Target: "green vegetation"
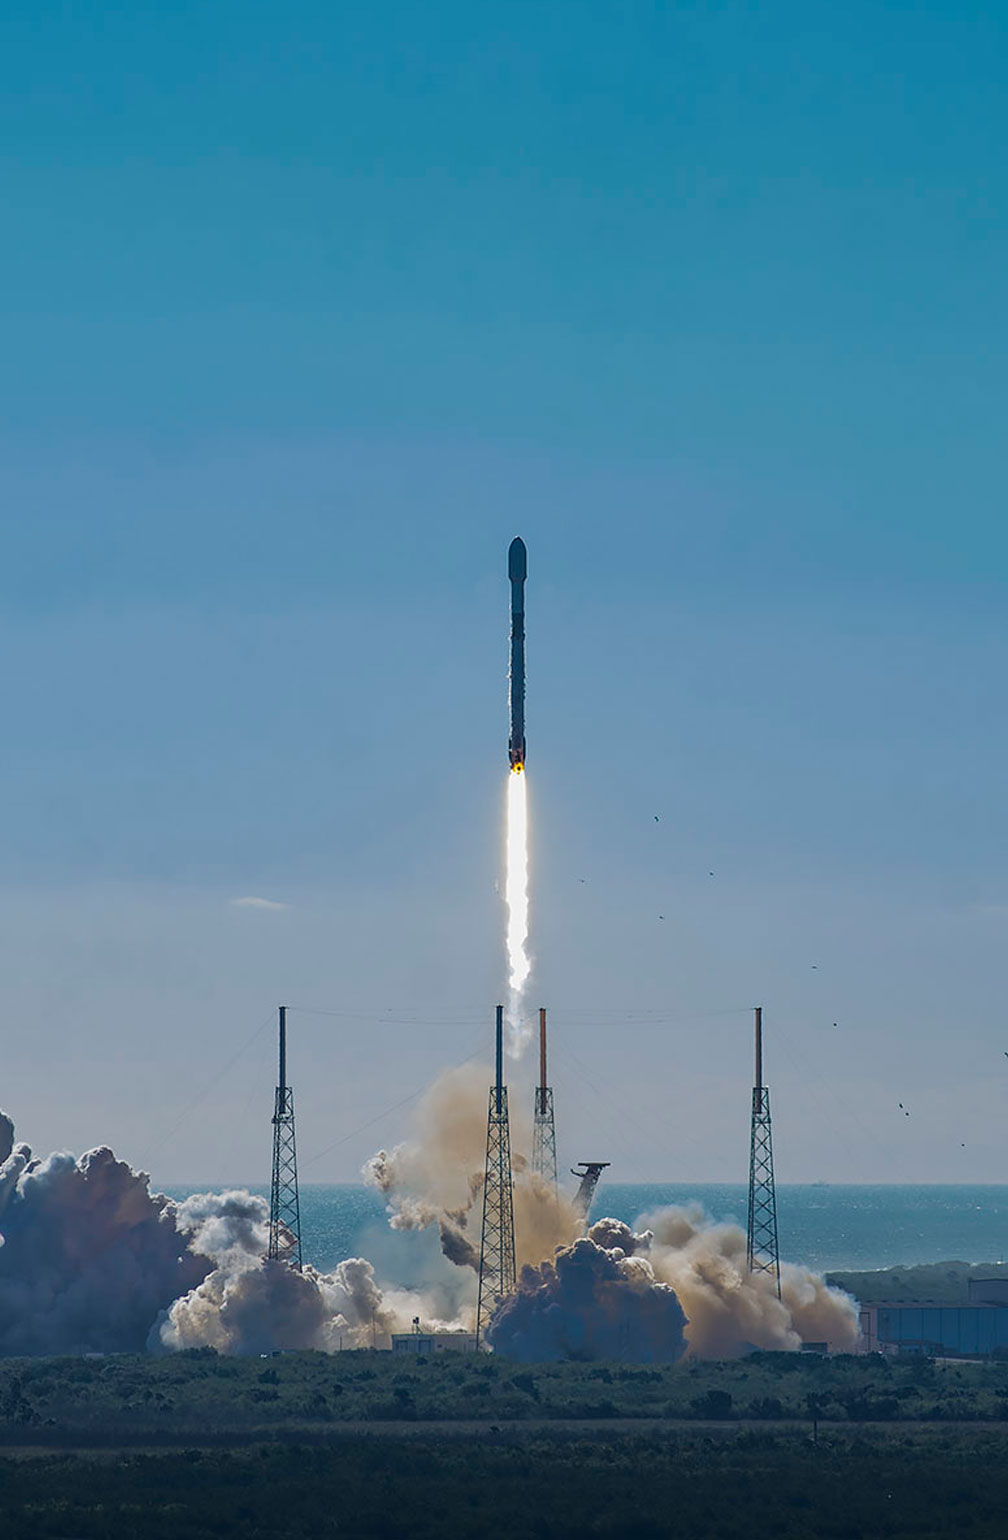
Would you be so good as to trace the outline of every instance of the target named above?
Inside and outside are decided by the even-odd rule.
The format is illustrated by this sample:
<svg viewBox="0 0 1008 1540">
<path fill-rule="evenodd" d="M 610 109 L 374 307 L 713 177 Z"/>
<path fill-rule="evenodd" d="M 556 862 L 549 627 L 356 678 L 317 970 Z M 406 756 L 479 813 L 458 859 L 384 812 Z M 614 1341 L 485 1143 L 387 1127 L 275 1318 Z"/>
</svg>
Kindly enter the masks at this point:
<svg viewBox="0 0 1008 1540">
<path fill-rule="evenodd" d="M 480 1540 L 582 1540 L 582 1536 L 738 1540 L 771 1534 L 783 1540 L 961 1540 L 1003 1540 L 1008 1503 L 1008 1437 L 1002 1432 L 928 1430 L 899 1435 L 838 1430 L 814 1444 L 808 1435 L 750 1430 L 715 1439 L 695 1431 L 613 1435 L 522 1430 L 447 1438 L 424 1435 L 402 1438 L 346 1435 L 325 1447 L 262 1444 L 241 1450 L 205 1450 L 110 1457 L 72 1455 L 0 1458 L 0 1511 L 10 1540 L 126 1540 L 209 1540 L 213 1537 L 338 1536 L 340 1540 L 441 1540 L 449 1534 Z"/>
<path fill-rule="evenodd" d="M 1008 1276 L 1008 1270 L 1001 1263 L 969 1264 L 958 1260 L 904 1267 L 900 1266 L 869 1272 L 834 1272 L 826 1275 L 827 1283 L 842 1288 L 861 1300 L 877 1303 L 922 1303 L 964 1305 L 968 1303 L 968 1280 Z"/>
<path fill-rule="evenodd" d="M 161 1358 L 134 1356 L 0 1361 L 0 1515 L 10 1540 L 203 1540 L 224 1536 L 339 1536 L 341 1540 L 458 1535 L 496 1540 L 581 1537 L 747 1537 L 764 1533 L 795 1540 L 942 1540 L 967 1533 L 975 1540 L 1002 1540 L 1008 1526 L 1008 1378 L 1008 1365 L 760 1353 L 739 1361 L 647 1367 L 610 1364 L 515 1365 L 500 1359 L 445 1354 L 423 1361 L 374 1352 L 285 1354 L 271 1359 L 226 1359 L 205 1350 Z"/>
<path fill-rule="evenodd" d="M 1008 1419 L 1008 1363 L 938 1363 L 924 1359 L 760 1353 L 739 1360 L 652 1366 L 592 1363 L 518 1365 L 496 1357 L 447 1354 L 420 1360 L 380 1352 L 294 1353 L 267 1359 L 222 1358 L 207 1349 L 159 1358 L 149 1356 L 0 1360 L 0 1444 L 150 1443 L 284 1432 L 298 1436 L 348 1424 L 411 1423 L 439 1420 L 485 1423 L 613 1419 L 720 1420 L 816 1419 L 840 1423 L 875 1421 L 990 1421 Z"/>
</svg>

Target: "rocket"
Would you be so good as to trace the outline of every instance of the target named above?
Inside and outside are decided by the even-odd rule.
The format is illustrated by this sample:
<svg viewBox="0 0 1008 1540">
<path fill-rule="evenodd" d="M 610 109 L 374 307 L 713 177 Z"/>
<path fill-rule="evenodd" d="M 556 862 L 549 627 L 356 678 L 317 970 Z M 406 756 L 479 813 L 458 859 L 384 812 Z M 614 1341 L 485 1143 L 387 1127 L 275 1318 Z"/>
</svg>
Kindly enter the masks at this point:
<svg viewBox="0 0 1008 1540">
<path fill-rule="evenodd" d="M 523 772 L 526 756 L 525 731 L 525 658 L 524 589 L 527 573 L 527 554 L 525 545 L 521 537 L 515 537 L 510 544 L 508 555 L 508 572 L 511 588 L 510 679 L 509 699 L 510 715 L 509 758 L 512 772 Z"/>
</svg>

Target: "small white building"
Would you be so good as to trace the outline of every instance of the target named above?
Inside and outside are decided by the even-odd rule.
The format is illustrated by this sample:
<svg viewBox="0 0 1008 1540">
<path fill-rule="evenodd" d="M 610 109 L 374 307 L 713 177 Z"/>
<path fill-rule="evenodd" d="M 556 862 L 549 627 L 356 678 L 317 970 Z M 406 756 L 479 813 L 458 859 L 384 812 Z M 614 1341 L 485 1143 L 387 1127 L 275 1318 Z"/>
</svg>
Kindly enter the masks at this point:
<svg viewBox="0 0 1008 1540">
<path fill-rule="evenodd" d="M 424 1332 L 415 1330 L 408 1333 L 395 1333 L 391 1335 L 392 1353 L 416 1356 L 431 1356 L 437 1353 L 448 1352 L 475 1352 L 476 1342 L 474 1334 L 462 1331 Z"/>
</svg>

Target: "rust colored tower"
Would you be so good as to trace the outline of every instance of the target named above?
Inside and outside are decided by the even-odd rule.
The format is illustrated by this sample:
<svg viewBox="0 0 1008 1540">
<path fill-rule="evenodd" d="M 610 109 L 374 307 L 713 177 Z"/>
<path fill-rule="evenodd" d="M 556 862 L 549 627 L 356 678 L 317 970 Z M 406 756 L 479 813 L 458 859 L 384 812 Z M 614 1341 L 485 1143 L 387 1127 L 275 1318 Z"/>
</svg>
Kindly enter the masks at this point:
<svg viewBox="0 0 1008 1540">
<path fill-rule="evenodd" d="M 532 1162 L 533 1170 L 556 1190 L 557 1184 L 557 1166 L 553 1092 L 547 1081 L 546 1008 L 540 1008 L 540 1075 L 535 1094 Z"/>
</svg>

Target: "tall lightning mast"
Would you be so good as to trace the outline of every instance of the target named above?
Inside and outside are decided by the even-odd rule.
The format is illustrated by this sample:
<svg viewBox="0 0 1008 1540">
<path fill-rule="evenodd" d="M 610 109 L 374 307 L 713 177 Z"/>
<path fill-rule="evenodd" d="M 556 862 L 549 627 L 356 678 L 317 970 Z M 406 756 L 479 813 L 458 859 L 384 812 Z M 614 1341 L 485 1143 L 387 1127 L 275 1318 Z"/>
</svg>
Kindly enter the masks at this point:
<svg viewBox="0 0 1008 1540">
<path fill-rule="evenodd" d="M 777 1216 L 773 1162 L 769 1089 L 763 1083 L 762 1042 L 762 1007 L 755 1007 L 755 1081 L 752 1097 L 750 1164 L 747 1241 L 747 1263 L 750 1272 L 769 1272 L 775 1277 L 778 1299 L 781 1293 Z"/>
<path fill-rule="evenodd" d="M 490 1087 L 486 1150 L 477 1316 L 476 1347 L 484 1345 L 486 1329 L 499 1303 L 515 1290 L 516 1277 L 512 1177 L 507 1091 L 503 1083 L 503 1006 L 496 1007 L 495 1084 Z"/>
<path fill-rule="evenodd" d="M 539 1014 L 540 1032 L 540 1077 L 535 1093 L 532 1165 L 534 1171 L 555 1189 L 557 1188 L 557 1166 L 553 1092 L 547 1081 L 546 1008 L 540 1008 Z"/>
<path fill-rule="evenodd" d="M 286 1263 L 298 1271 L 302 1271 L 302 1258 L 293 1091 L 287 1084 L 286 1041 L 286 1006 L 279 1006 L 279 1063 L 273 1122 L 273 1153 L 268 1258 Z"/>
</svg>

